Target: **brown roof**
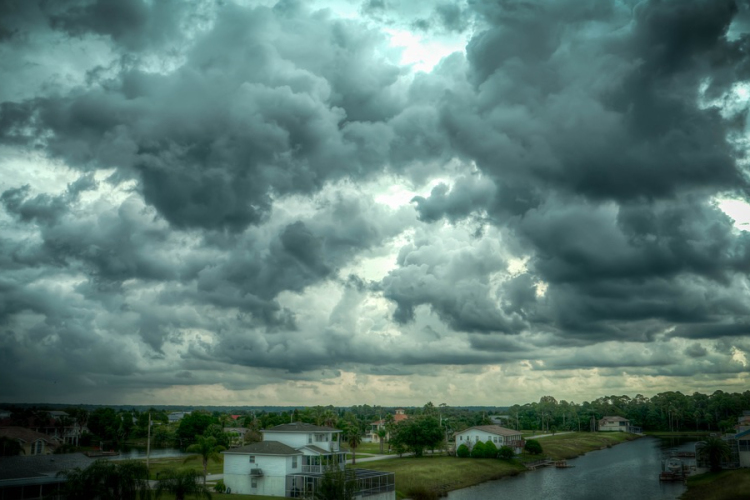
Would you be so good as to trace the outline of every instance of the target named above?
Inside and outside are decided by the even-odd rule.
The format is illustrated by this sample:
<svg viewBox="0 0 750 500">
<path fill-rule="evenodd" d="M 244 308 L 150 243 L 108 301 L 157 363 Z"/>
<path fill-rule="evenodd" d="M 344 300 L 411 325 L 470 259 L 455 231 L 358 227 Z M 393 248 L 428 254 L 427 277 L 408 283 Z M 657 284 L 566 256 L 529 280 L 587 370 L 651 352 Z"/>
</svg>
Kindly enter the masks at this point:
<svg viewBox="0 0 750 500">
<path fill-rule="evenodd" d="M 629 421 L 629 420 L 623 417 L 619 416 L 606 416 L 601 419 L 601 420 L 616 421 Z"/>
<path fill-rule="evenodd" d="M 473 429 L 478 430 L 492 434 L 504 436 L 516 436 L 521 434 L 521 432 L 515 430 L 509 429 L 496 425 L 484 425 L 482 426 L 474 426 L 457 433 L 455 434 L 459 434 Z"/>
<path fill-rule="evenodd" d="M 12 427 L 0 427 L 0 436 L 22 441 L 25 443 L 30 443 L 35 442 L 40 439 L 53 446 L 59 444 L 56 440 L 44 434 L 28 429 L 21 427 Z"/>
<path fill-rule="evenodd" d="M 396 413 L 398 414 L 393 415 L 394 421 L 394 423 L 398 423 L 402 421 L 409 419 L 409 415 Z M 387 422 L 383 419 L 372 423 L 371 425 L 382 425 L 386 423 Z"/>
</svg>

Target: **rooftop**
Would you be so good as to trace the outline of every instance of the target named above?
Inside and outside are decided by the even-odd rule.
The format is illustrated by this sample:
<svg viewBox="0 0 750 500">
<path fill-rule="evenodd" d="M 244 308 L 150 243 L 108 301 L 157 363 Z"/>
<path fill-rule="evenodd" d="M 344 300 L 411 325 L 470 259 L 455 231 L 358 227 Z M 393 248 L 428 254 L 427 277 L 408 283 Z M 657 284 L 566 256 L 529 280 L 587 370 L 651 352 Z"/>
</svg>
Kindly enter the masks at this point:
<svg viewBox="0 0 750 500">
<path fill-rule="evenodd" d="M 296 422 L 292 423 L 279 425 L 262 431 L 260 432 L 332 432 L 339 433 L 343 431 L 334 428 L 309 424 L 301 422 Z"/>
<path fill-rule="evenodd" d="M 301 455 L 301 452 L 291 447 L 276 441 L 263 441 L 221 452 L 224 454 L 265 455 Z"/>
<path fill-rule="evenodd" d="M 81 453 L 71 453 L 73 454 L 21 456 L 0 457 L 0 481 L 31 478 L 37 478 L 54 477 L 58 472 L 78 467 L 85 468 L 96 460 Z"/>
<path fill-rule="evenodd" d="M 509 429 L 496 425 L 485 425 L 481 426 L 477 426 L 471 427 L 459 432 L 462 433 L 474 429 L 493 434 L 504 436 L 517 436 L 521 434 L 521 432 L 515 430 Z"/>
</svg>

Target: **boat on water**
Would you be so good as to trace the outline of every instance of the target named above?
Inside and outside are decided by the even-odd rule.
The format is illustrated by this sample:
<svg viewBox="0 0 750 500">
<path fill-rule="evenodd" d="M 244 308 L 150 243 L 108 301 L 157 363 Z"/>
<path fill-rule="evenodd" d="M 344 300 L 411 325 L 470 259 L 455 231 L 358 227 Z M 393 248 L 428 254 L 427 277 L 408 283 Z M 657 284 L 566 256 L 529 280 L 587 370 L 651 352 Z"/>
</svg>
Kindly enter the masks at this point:
<svg viewBox="0 0 750 500">
<path fill-rule="evenodd" d="M 662 463 L 662 470 L 659 476 L 660 481 L 685 481 L 690 474 L 692 469 L 691 464 L 687 461 L 672 455 L 671 457 L 663 460 Z"/>
<path fill-rule="evenodd" d="M 568 464 L 566 460 L 559 460 L 554 463 L 554 464 L 556 468 L 571 468 L 576 466 Z"/>
</svg>

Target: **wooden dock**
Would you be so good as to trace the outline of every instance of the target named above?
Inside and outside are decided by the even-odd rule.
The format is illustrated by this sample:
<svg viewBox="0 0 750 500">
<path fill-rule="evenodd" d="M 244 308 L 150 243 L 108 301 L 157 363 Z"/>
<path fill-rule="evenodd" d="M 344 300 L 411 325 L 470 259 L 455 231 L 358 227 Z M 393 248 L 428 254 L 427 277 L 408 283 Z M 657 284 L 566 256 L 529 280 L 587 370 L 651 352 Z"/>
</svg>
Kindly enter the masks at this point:
<svg viewBox="0 0 750 500">
<path fill-rule="evenodd" d="M 529 470 L 536 470 L 537 468 L 549 466 L 554 464 L 555 462 L 549 458 L 544 458 L 546 459 L 536 460 L 538 461 L 524 463 L 525 467 Z"/>
</svg>

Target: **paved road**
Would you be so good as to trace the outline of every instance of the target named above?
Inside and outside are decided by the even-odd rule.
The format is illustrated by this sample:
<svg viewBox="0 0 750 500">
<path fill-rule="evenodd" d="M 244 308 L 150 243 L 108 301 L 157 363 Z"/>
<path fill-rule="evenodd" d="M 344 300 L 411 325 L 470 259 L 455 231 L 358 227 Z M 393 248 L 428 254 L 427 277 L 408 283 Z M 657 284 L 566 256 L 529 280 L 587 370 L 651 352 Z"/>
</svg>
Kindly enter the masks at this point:
<svg viewBox="0 0 750 500">
<path fill-rule="evenodd" d="M 531 436 L 527 436 L 523 438 L 525 439 L 536 439 L 543 438 L 555 435 L 561 435 L 571 433 L 575 431 L 565 431 L 563 432 L 557 432 L 554 434 L 546 434 Z"/>
</svg>

